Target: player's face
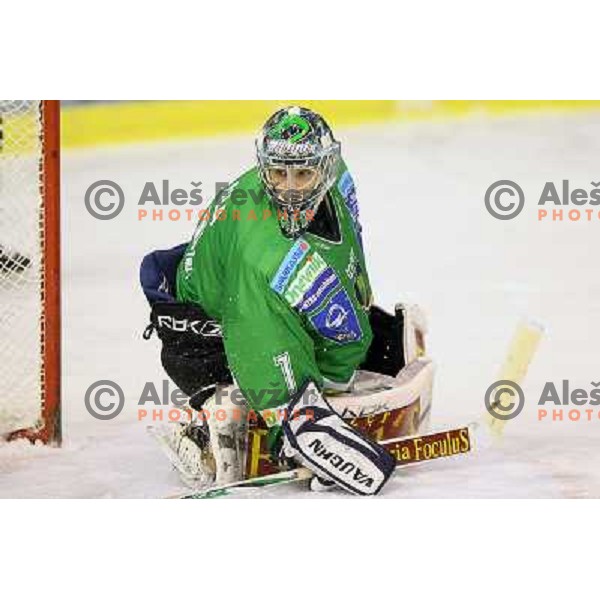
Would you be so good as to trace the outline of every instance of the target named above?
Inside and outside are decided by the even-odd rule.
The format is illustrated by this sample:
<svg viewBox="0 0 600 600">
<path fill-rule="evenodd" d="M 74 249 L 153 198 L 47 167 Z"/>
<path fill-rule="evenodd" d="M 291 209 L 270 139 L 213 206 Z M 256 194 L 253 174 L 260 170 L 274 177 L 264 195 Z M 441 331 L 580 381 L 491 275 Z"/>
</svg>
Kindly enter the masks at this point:
<svg viewBox="0 0 600 600">
<path fill-rule="evenodd" d="M 269 184 L 279 193 L 283 193 L 292 191 L 307 194 L 315 188 L 319 180 L 319 173 L 317 169 L 305 167 L 274 167 L 267 169 L 266 173 Z"/>
</svg>

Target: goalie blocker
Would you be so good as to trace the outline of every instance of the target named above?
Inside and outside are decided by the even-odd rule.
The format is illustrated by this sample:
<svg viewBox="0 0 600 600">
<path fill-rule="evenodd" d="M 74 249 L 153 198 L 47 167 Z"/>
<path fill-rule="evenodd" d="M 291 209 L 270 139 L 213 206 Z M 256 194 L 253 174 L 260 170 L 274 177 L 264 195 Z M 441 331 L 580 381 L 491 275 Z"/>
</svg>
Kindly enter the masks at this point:
<svg viewBox="0 0 600 600">
<path fill-rule="evenodd" d="M 339 416 L 321 394 L 313 382 L 308 382 L 292 399 L 288 406 L 287 416 L 281 424 L 284 433 L 283 450 L 284 455 L 307 467 L 325 481 L 332 481 L 349 492 L 359 495 L 373 495 L 380 491 L 393 472 L 396 465 L 394 457 L 380 445 L 364 436 L 359 430 L 351 426 Z"/>
</svg>

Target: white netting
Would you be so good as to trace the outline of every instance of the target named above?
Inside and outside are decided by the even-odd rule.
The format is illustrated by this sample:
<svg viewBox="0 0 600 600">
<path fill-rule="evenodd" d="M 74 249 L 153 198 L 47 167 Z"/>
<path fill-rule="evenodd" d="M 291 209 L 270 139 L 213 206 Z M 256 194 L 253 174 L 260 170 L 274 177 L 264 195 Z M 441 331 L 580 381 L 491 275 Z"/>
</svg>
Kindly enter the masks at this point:
<svg viewBox="0 0 600 600">
<path fill-rule="evenodd" d="M 41 180 L 42 146 L 41 101 L 12 101 L 0 100 L 0 256 L 0 437 L 19 429 L 35 426 L 40 420 L 43 400 L 41 383 L 42 373 L 41 325 L 42 309 L 41 299 L 42 273 L 42 259 L 41 254 L 43 211 Z"/>
</svg>

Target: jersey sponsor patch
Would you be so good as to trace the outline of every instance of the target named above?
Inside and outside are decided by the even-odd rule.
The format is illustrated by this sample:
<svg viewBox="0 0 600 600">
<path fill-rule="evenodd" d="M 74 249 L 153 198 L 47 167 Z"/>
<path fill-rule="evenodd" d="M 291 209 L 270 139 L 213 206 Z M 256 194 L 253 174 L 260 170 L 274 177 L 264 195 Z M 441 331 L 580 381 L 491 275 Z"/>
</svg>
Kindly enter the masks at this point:
<svg viewBox="0 0 600 600">
<path fill-rule="evenodd" d="M 319 276 L 310 287 L 303 296 L 297 307 L 300 312 L 309 312 L 319 307 L 330 293 L 337 287 L 340 282 L 338 276 L 331 267 L 327 267 Z"/>
<path fill-rule="evenodd" d="M 354 188 L 354 183 L 350 173 L 347 169 L 341 176 L 338 184 L 338 188 L 343 197 L 346 198 Z"/>
<path fill-rule="evenodd" d="M 296 306 L 302 299 L 304 295 L 313 282 L 326 270 L 327 264 L 318 252 L 314 252 L 313 254 L 308 256 L 306 260 L 306 264 L 300 269 L 292 281 L 284 295 L 285 299 L 293 306 Z"/>
<path fill-rule="evenodd" d="M 338 189 L 343 198 L 352 220 L 354 228 L 360 244 L 362 245 L 362 228 L 360 224 L 358 202 L 356 194 L 355 184 L 349 171 L 345 171 L 338 182 Z"/>
<path fill-rule="evenodd" d="M 342 344 L 353 342 L 362 339 L 362 333 L 358 318 L 347 293 L 344 289 L 341 289 L 332 296 L 322 310 L 310 317 L 310 321 L 318 332 L 324 337 Z"/>
<path fill-rule="evenodd" d="M 277 272 L 271 282 L 271 288 L 276 292 L 280 294 L 283 292 L 298 266 L 311 247 L 304 239 L 298 239 L 289 251 L 279 267 Z"/>
<path fill-rule="evenodd" d="M 348 278 L 352 281 L 357 277 L 359 266 L 354 250 L 351 246 L 350 251 L 348 265 L 346 269 L 346 274 Z"/>
</svg>

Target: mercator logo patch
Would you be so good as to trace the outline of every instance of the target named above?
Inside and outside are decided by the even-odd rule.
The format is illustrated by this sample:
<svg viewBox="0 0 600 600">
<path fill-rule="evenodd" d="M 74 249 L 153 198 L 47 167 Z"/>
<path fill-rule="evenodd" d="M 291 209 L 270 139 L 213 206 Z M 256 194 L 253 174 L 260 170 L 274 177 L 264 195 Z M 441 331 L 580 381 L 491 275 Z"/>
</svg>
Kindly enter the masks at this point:
<svg viewBox="0 0 600 600">
<path fill-rule="evenodd" d="M 353 342 L 362 339 L 362 333 L 358 318 L 348 295 L 344 289 L 341 289 L 332 296 L 322 310 L 310 317 L 310 321 L 315 328 L 322 336 L 326 338 L 342 344 Z"/>
</svg>

